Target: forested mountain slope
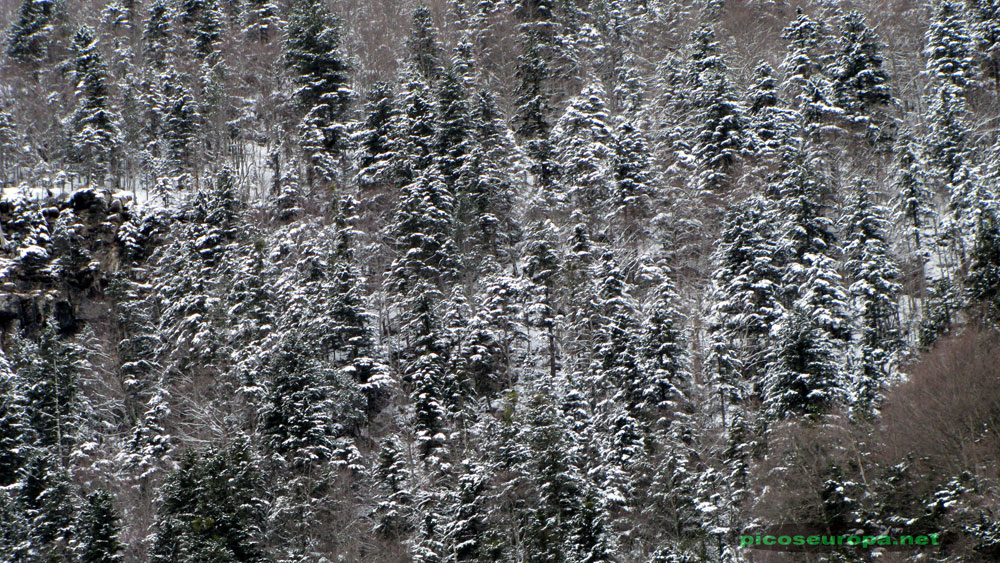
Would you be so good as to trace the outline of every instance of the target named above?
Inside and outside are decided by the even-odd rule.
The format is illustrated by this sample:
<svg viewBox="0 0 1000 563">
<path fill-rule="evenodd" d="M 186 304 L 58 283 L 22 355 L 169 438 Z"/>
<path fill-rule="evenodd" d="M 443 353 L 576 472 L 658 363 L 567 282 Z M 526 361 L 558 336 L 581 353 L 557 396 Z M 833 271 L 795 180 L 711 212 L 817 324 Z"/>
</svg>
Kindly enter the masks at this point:
<svg viewBox="0 0 1000 563">
<path fill-rule="evenodd" d="M 0 561 L 161 562 L 481 561 L 538 562 L 855 561 L 875 556 L 845 545 L 824 553 L 787 553 L 740 548 L 739 536 L 793 523 L 844 533 L 942 533 L 944 545 L 883 553 L 882 561 L 995 561 L 1000 559 L 1000 200 L 1000 1 L 587 0 L 0 0 L 0 514 Z"/>
</svg>

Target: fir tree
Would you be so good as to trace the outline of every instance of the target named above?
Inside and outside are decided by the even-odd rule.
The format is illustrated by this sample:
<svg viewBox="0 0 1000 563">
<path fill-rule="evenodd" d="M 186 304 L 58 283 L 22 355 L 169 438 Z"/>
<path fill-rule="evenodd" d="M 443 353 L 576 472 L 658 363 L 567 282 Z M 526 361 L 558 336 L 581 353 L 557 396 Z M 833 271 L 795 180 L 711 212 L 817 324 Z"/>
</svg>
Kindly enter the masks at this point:
<svg viewBox="0 0 1000 563">
<path fill-rule="evenodd" d="M 925 37 L 927 64 L 927 70 L 936 85 L 947 85 L 962 93 L 975 84 L 976 78 L 974 62 L 972 58 L 972 40 L 964 10 L 958 3 L 951 0 L 940 0 L 934 4 L 934 11 Z"/>
<path fill-rule="evenodd" d="M 182 0 L 179 7 L 179 19 L 183 29 L 190 39 L 192 46 L 191 50 L 196 57 L 203 59 L 209 56 L 218 49 L 223 24 L 222 20 L 223 16 L 216 0 Z"/>
<path fill-rule="evenodd" d="M 372 86 L 368 92 L 363 129 L 359 134 L 358 144 L 361 150 L 361 157 L 359 163 L 358 181 L 362 186 L 371 187 L 389 184 L 398 181 L 391 166 L 397 146 L 393 141 L 394 129 L 399 114 L 394 102 L 392 88 L 388 83 L 378 82 Z"/>
<path fill-rule="evenodd" d="M 76 85 L 77 107 L 71 118 L 71 140 L 75 160 L 79 162 L 89 181 L 92 176 L 98 183 L 102 183 L 104 178 L 114 168 L 114 157 L 122 140 L 118 123 L 120 118 L 111 106 L 107 69 L 100 55 L 93 30 L 85 26 L 76 33 L 73 42 L 75 57 L 74 61 Z"/>
<path fill-rule="evenodd" d="M 884 210 L 870 201 L 870 187 L 862 182 L 855 189 L 845 221 L 844 229 L 846 268 L 848 276 L 853 282 L 849 289 L 858 319 L 858 342 L 861 366 L 857 383 L 857 401 L 862 408 L 873 406 L 879 402 L 879 390 L 886 384 L 902 344 L 899 328 L 898 300 L 900 287 L 897 281 L 901 274 L 894 261 L 888 246 L 887 222 Z"/>
<path fill-rule="evenodd" d="M 720 246 L 715 255 L 717 266 L 713 276 L 713 323 L 711 327 L 713 347 L 711 364 L 717 373 L 723 396 L 740 397 L 743 386 L 748 383 L 757 388 L 762 375 L 769 335 L 783 313 L 782 276 L 782 263 L 776 240 L 775 209 L 769 200 L 753 195 L 732 208 L 725 218 Z"/>
<path fill-rule="evenodd" d="M 647 415 L 666 409 L 672 411 L 680 409 L 688 398 L 691 379 L 689 360 L 683 328 L 685 319 L 679 309 L 679 301 L 669 272 L 664 270 L 661 274 L 661 281 L 655 291 L 653 304 L 643 325 L 641 339 L 643 357 L 647 363 L 645 370 L 647 382 L 645 386 L 645 407 Z"/>
<path fill-rule="evenodd" d="M 58 459 L 44 449 L 39 449 L 24 467 L 16 503 L 27 525 L 26 545 L 17 546 L 26 560 L 62 561 L 71 560 L 71 543 L 74 533 L 75 508 L 72 502 L 69 476 Z"/>
<path fill-rule="evenodd" d="M 608 189 L 613 180 L 613 163 L 615 141 L 609 121 L 603 87 L 595 78 L 572 100 L 553 131 L 560 169 L 567 193 L 571 201 L 581 210 L 595 210 L 606 204 L 609 197 Z"/>
<path fill-rule="evenodd" d="M 895 194 L 895 204 L 894 209 L 898 224 L 902 226 L 907 239 L 912 239 L 912 249 L 919 255 L 924 247 L 921 236 L 933 220 L 934 214 L 932 194 L 928 188 L 926 174 L 920 155 L 912 138 L 905 136 L 900 139 L 894 183 Z"/>
<path fill-rule="evenodd" d="M 423 80 L 429 84 L 435 84 L 442 76 L 444 72 L 444 65 L 442 59 L 442 48 L 437 37 L 437 29 L 434 24 L 431 12 L 427 7 L 421 6 L 413 12 L 411 34 L 407 41 L 410 61 Z"/>
<path fill-rule="evenodd" d="M 262 484 L 256 460 L 245 443 L 237 443 L 223 450 L 210 450 L 201 455 L 190 451 L 183 457 L 178 468 L 170 475 L 163 487 L 150 558 L 154 563 L 211 561 L 263 562 L 267 560 L 264 551 L 263 516 L 264 504 L 259 495 Z"/>
<path fill-rule="evenodd" d="M 21 338 L 15 341 L 12 360 L 12 366 L 24 384 L 24 395 L 29 423 L 38 437 L 38 446 L 54 451 L 60 461 L 67 461 L 73 449 L 80 424 L 79 383 L 80 372 L 87 365 L 83 351 L 75 343 L 62 339 L 57 333 L 54 323 L 48 323 L 36 342 Z"/>
<path fill-rule="evenodd" d="M 813 315 L 796 306 L 786 313 L 776 328 L 772 344 L 768 351 L 766 376 L 763 382 L 764 410 L 770 419 L 781 419 L 794 414 L 802 414 L 812 416 L 820 415 L 843 401 L 843 386 L 836 345 L 827 332 L 819 326 Z"/>
<path fill-rule="evenodd" d="M 78 535 L 76 539 L 78 543 L 76 560 L 82 563 L 119 563 L 124 560 L 122 553 L 123 548 L 119 541 L 120 528 L 119 519 L 114 510 L 111 496 L 107 491 L 99 490 L 88 495 L 80 515 L 77 527 Z"/>
<path fill-rule="evenodd" d="M 551 101 L 546 78 L 549 73 L 549 66 L 543 55 L 542 39 L 537 31 L 529 31 L 522 36 L 523 51 L 518 60 L 516 75 L 517 84 L 513 126 L 514 132 L 525 144 L 525 151 L 531 159 L 531 171 L 542 196 L 542 202 L 549 202 L 557 197 L 556 188 L 560 173 L 553 142 L 550 138 L 551 126 Z"/>
<path fill-rule="evenodd" d="M 307 157 L 310 186 L 317 180 L 331 181 L 337 178 L 339 162 L 346 148 L 347 134 L 344 119 L 353 94 L 349 82 L 350 66 L 341 51 L 341 22 L 331 14 L 325 4 L 318 0 L 297 0 L 293 5 L 288 21 L 284 46 L 286 64 L 294 73 L 297 86 L 296 95 L 300 114 L 304 116 L 300 125 L 301 143 Z"/>
<path fill-rule="evenodd" d="M 19 478 L 21 469 L 28 459 L 34 437 L 26 412 L 26 398 L 23 393 L 24 384 L 11 368 L 5 356 L 0 353 L 0 486 L 6 487 L 15 483 Z"/>
<path fill-rule="evenodd" d="M 373 529 L 379 535 L 389 538 L 395 538 L 410 531 L 412 527 L 410 516 L 412 509 L 412 494 L 409 487 L 410 473 L 399 449 L 393 441 L 385 440 L 379 451 L 377 465 L 375 469 L 375 478 L 381 490 L 377 496 L 378 501 L 373 514 L 375 521 Z"/>
<path fill-rule="evenodd" d="M 796 112 L 785 107 L 785 103 L 778 94 L 778 82 L 773 68 L 768 63 L 762 63 L 754 69 L 754 82 L 747 95 L 748 111 L 748 120 L 753 136 L 752 144 L 758 151 L 775 152 L 780 150 L 788 138 L 792 136 L 799 117 Z"/>
<path fill-rule="evenodd" d="M 7 54 L 16 61 L 24 63 L 43 61 L 47 56 L 51 46 L 51 38 L 55 27 L 63 17 L 63 4 L 57 0 L 23 0 L 18 14 L 11 24 L 7 37 Z"/>
<path fill-rule="evenodd" d="M 742 107 L 731 92 L 726 80 L 727 68 L 720 52 L 718 41 L 713 28 L 702 25 L 692 35 L 689 73 L 688 80 L 691 89 L 689 94 L 695 111 L 692 150 L 697 161 L 698 171 L 697 187 L 711 197 L 724 196 L 733 183 L 732 172 L 735 164 L 746 145 L 744 130 L 745 119 Z"/>
<path fill-rule="evenodd" d="M 891 125 L 885 111 L 897 103 L 890 90 L 888 75 L 882 67 L 884 59 L 880 52 L 882 45 L 874 31 L 868 27 L 864 16 L 855 11 L 844 16 L 841 30 L 840 47 L 834 63 L 832 91 L 834 101 L 850 119 L 864 126 L 867 138 L 872 142 L 891 142 Z"/>
<path fill-rule="evenodd" d="M 788 41 L 787 54 L 781 66 L 784 76 L 784 87 L 790 94 L 808 124 L 815 125 L 824 120 L 831 110 L 831 86 L 828 65 L 829 55 L 826 51 L 826 27 L 823 22 L 812 18 L 798 7 L 796 19 L 784 29 L 782 37 Z"/>
</svg>

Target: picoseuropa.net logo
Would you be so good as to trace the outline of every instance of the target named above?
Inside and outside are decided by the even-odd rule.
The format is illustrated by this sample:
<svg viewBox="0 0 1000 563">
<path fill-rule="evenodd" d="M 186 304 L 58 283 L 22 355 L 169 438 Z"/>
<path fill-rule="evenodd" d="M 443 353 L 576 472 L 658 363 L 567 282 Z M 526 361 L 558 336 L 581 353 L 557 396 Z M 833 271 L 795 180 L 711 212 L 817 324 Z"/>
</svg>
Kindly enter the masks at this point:
<svg viewBox="0 0 1000 563">
<path fill-rule="evenodd" d="M 932 549 L 942 544 L 944 536 L 941 532 L 922 531 L 918 533 L 911 531 L 900 533 L 877 532 L 860 529 L 832 530 L 828 527 L 813 525 L 785 525 L 759 530 L 746 530 L 737 537 L 740 548 L 779 551 L 818 552 L 838 551 L 849 548 L 884 551 L 900 551 L 918 549 Z"/>
</svg>

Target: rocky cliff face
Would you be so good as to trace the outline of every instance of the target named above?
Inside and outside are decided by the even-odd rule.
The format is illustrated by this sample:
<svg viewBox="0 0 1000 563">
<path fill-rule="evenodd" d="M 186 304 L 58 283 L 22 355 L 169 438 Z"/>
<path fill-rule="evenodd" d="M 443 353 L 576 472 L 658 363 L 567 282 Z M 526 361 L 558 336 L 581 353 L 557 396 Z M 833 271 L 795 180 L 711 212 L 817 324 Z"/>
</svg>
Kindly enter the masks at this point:
<svg viewBox="0 0 1000 563">
<path fill-rule="evenodd" d="M 103 321 L 108 313 L 103 294 L 110 279 L 118 269 L 127 245 L 119 235 L 122 225 L 130 219 L 131 195 L 93 189 L 83 189 L 74 192 L 40 200 L 8 194 L 0 201 L 0 332 L 2 339 L 13 330 L 23 329 L 30 333 L 35 331 L 49 318 L 53 318 L 59 331 L 66 334 L 78 332 L 85 324 Z"/>
</svg>

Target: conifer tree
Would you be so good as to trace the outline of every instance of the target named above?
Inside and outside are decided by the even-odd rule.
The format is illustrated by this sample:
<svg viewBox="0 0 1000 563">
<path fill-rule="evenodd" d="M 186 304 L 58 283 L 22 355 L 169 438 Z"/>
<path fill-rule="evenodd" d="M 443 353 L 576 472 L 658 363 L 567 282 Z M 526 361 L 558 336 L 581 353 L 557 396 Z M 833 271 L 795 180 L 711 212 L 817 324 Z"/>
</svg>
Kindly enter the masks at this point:
<svg viewBox="0 0 1000 563">
<path fill-rule="evenodd" d="M 973 46 L 968 23 L 963 8 L 953 0 L 940 0 L 934 4 L 934 11 L 925 38 L 925 54 L 927 58 L 927 70 L 936 85 L 947 85 L 959 92 L 964 92 L 975 84 L 976 74 L 972 54 Z"/>
<path fill-rule="evenodd" d="M 609 188 L 613 180 L 612 168 L 615 151 L 615 141 L 607 112 L 605 90 L 598 80 L 592 79 L 579 95 L 573 99 L 557 123 L 553 132 L 559 165 L 567 196 L 578 208 L 590 212 L 605 205 L 609 198 Z"/>
<path fill-rule="evenodd" d="M 785 28 L 782 37 L 788 41 L 787 54 L 781 66 L 784 76 L 784 87 L 794 101 L 797 108 L 803 115 L 807 124 L 815 126 L 825 119 L 831 113 L 831 85 L 829 75 L 829 55 L 826 51 L 827 34 L 824 22 L 814 19 L 797 7 L 796 19 Z"/>
<path fill-rule="evenodd" d="M 393 441 L 387 440 L 382 443 L 378 456 L 378 461 L 375 471 L 375 478 L 381 490 L 377 496 L 379 500 L 373 514 L 375 521 L 373 529 L 378 535 L 392 539 L 410 531 L 412 527 L 411 517 L 413 497 L 409 487 L 410 473 L 399 449 Z"/>
<path fill-rule="evenodd" d="M 781 419 L 794 415 L 818 416 L 843 401 L 844 389 L 837 348 L 827 332 L 819 326 L 814 316 L 796 305 L 784 315 L 775 329 L 775 334 L 767 355 L 766 377 L 763 381 L 763 409 L 770 419 Z"/>
<path fill-rule="evenodd" d="M 245 443 L 237 443 L 223 450 L 211 449 L 202 454 L 188 452 L 163 486 L 150 560 L 156 563 L 193 563 L 197 561 L 233 561 L 261 563 L 267 560 L 264 550 L 263 519 L 265 503 L 259 496 L 262 484 L 257 461 Z"/>
<path fill-rule="evenodd" d="M 14 60 L 25 63 L 39 62 L 45 59 L 49 52 L 52 33 L 55 27 L 64 16 L 62 3 L 58 0 L 23 0 L 18 14 L 12 22 L 6 38 L 7 47 L 6 52 Z"/>
<path fill-rule="evenodd" d="M 191 51 L 198 58 L 205 59 L 217 50 L 223 24 L 222 20 L 223 16 L 216 0 L 182 0 L 179 7 L 179 19 L 182 27 L 191 42 Z"/>
<path fill-rule="evenodd" d="M 341 51 L 341 23 L 320 0 L 296 0 L 289 15 L 284 46 L 286 64 L 294 72 L 297 88 L 295 92 L 302 121 L 300 125 L 301 144 L 307 159 L 308 182 L 311 187 L 317 181 L 333 181 L 338 178 L 340 161 L 344 158 L 347 140 L 345 116 L 353 94 L 349 80 L 350 65 Z"/>
<path fill-rule="evenodd" d="M 782 284 L 786 305 L 797 303 L 802 312 L 813 315 L 813 321 L 833 339 L 845 341 L 850 339 L 850 325 L 848 309 L 848 297 L 836 264 L 838 248 L 832 220 L 825 216 L 825 207 L 821 198 L 822 186 L 821 179 L 806 160 L 808 156 L 798 150 L 786 156 L 785 168 L 777 189 L 780 196 L 779 209 L 785 219 L 779 248 L 782 264 Z"/>
<path fill-rule="evenodd" d="M 897 103 L 889 87 L 889 76 L 883 68 L 884 59 L 881 53 L 882 45 L 874 31 L 868 27 L 864 16 L 856 12 L 851 12 L 843 17 L 839 50 L 834 63 L 832 88 L 834 101 L 849 119 L 864 127 L 866 137 L 873 143 L 891 142 L 892 128 L 886 111 Z"/>
<path fill-rule="evenodd" d="M 977 47 L 977 55 L 986 77 L 992 78 L 998 96 L 1000 93 L 1000 3 L 995 0 L 966 0 L 967 8 L 971 13 L 971 31 Z"/>
<path fill-rule="evenodd" d="M 19 478 L 21 469 L 27 461 L 34 438 L 26 410 L 26 398 L 24 394 L 24 382 L 15 374 L 5 356 L 0 352 L 0 486 L 6 487 L 15 483 Z"/>
<path fill-rule="evenodd" d="M 639 124 L 623 119 L 618 125 L 615 132 L 615 154 L 613 162 L 613 174 L 614 182 L 609 199 L 609 214 L 624 224 L 626 232 L 622 234 L 623 238 L 637 244 L 645 237 L 643 220 L 649 215 L 651 206 L 656 194 L 649 151 L 649 145 Z"/>
<path fill-rule="evenodd" d="M 46 449 L 40 447 L 24 467 L 16 502 L 27 526 L 26 545 L 18 546 L 21 556 L 27 560 L 64 561 L 71 559 L 71 544 L 74 533 L 75 508 L 72 501 L 69 476 L 60 461 Z"/>
<path fill-rule="evenodd" d="M 749 126 L 753 135 L 752 144 L 757 151 L 773 153 L 780 150 L 788 138 L 792 135 L 799 117 L 795 111 L 788 109 L 778 93 L 778 82 L 773 68 L 767 63 L 762 63 L 754 69 L 753 84 L 750 88 L 747 97 Z"/>
<path fill-rule="evenodd" d="M 535 29 L 522 34 L 523 53 L 518 57 L 516 76 L 517 82 L 513 128 L 518 138 L 525 143 L 525 151 L 531 159 L 531 170 L 536 184 L 542 195 L 542 202 L 548 202 L 558 197 L 556 186 L 560 175 L 554 146 L 551 137 L 551 107 L 549 87 L 546 82 L 550 68 L 543 55 L 542 37 Z"/>
<path fill-rule="evenodd" d="M 482 91 L 473 98 L 469 128 L 469 149 L 460 169 L 456 170 L 456 242 L 466 257 L 468 269 L 474 269 L 477 275 L 497 269 L 510 258 L 511 246 L 520 239 L 520 226 L 515 222 L 514 206 L 515 184 L 511 177 L 512 148 L 509 141 L 509 131 L 503 121 L 492 95 Z"/>
<path fill-rule="evenodd" d="M 79 383 L 80 371 L 87 365 L 84 353 L 75 343 L 65 340 L 58 335 L 54 323 L 49 323 L 40 334 L 37 342 L 22 338 L 15 339 L 12 360 L 12 366 L 23 383 L 26 412 L 31 427 L 38 436 L 38 446 L 51 449 L 61 462 L 68 460 L 74 448 L 80 424 Z"/>
<path fill-rule="evenodd" d="M 420 175 L 434 163 L 436 154 L 437 126 L 437 104 L 430 86 L 411 65 L 403 69 L 401 80 L 403 89 L 400 116 L 394 132 L 392 147 L 395 152 L 391 165 L 393 173 L 399 175 L 403 186 L 415 181 Z"/>
<path fill-rule="evenodd" d="M 713 277 L 713 313 L 711 366 L 716 370 L 722 395 L 734 398 L 742 397 L 744 385 L 749 385 L 747 391 L 753 392 L 759 388 L 770 334 L 783 312 L 782 277 L 782 262 L 776 240 L 778 236 L 774 204 L 770 200 L 757 196 L 751 196 L 731 209 L 725 219 L 720 246 L 715 255 L 717 265 Z"/>
<path fill-rule="evenodd" d="M 123 548 L 119 541 L 120 527 L 119 519 L 114 510 L 111 494 L 100 489 L 87 496 L 79 518 L 79 522 L 77 526 L 77 560 L 81 563 L 119 563 L 124 561 L 122 553 Z"/>
<path fill-rule="evenodd" d="M 71 118 L 71 136 L 74 158 L 85 172 L 88 180 L 93 177 L 100 185 L 108 173 L 113 171 L 115 154 L 121 142 L 119 123 L 120 118 L 111 105 L 107 69 L 99 52 L 93 30 L 85 26 L 79 29 L 73 40 L 77 106 Z"/>
<path fill-rule="evenodd" d="M 920 152 L 915 146 L 915 142 L 911 137 L 903 136 L 899 142 L 897 170 L 894 181 L 896 222 L 901 225 L 908 241 L 912 240 L 911 248 L 919 255 L 924 247 L 921 237 L 933 219 L 933 197 L 927 185 L 926 171 L 920 156 Z"/>
<path fill-rule="evenodd" d="M 645 409 L 646 416 L 667 410 L 674 412 L 681 408 L 687 399 L 690 392 L 691 376 L 689 360 L 684 333 L 684 318 L 679 309 L 679 299 L 668 271 L 664 269 L 661 273 L 661 282 L 655 289 L 654 300 L 642 328 L 641 341 L 643 358 L 646 362 Z"/>
<path fill-rule="evenodd" d="M 886 383 L 902 345 L 899 329 L 898 297 L 901 289 L 897 281 L 901 275 L 888 247 L 887 221 L 884 210 L 870 201 L 870 187 L 864 181 L 856 186 L 845 221 L 844 229 L 846 269 L 849 278 L 852 282 L 849 289 L 858 320 L 858 343 L 861 369 L 856 382 L 857 401 L 862 409 L 876 406 L 879 401 L 879 391 Z"/>
<path fill-rule="evenodd" d="M 398 118 L 398 111 L 395 105 L 392 88 L 388 83 L 378 82 L 371 87 L 367 95 L 363 128 L 359 135 L 358 145 L 361 150 L 361 156 L 358 166 L 358 182 L 365 187 L 373 187 L 381 185 L 391 185 L 399 180 L 395 176 L 396 171 L 391 167 L 397 147 L 393 137 Z"/>
<path fill-rule="evenodd" d="M 421 6 L 414 11 L 412 19 L 411 34 L 407 41 L 407 46 L 410 60 L 415 69 L 426 83 L 434 85 L 442 76 L 445 70 L 443 61 L 442 48 L 437 36 L 438 32 L 429 9 L 425 6 Z"/>
<path fill-rule="evenodd" d="M 710 197 L 724 196 L 733 184 L 732 174 L 734 166 L 747 145 L 744 132 L 745 120 L 743 109 L 728 85 L 726 75 L 728 71 L 714 31 L 711 27 L 703 25 L 692 34 L 689 74 L 688 79 L 691 89 L 689 95 L 695 112 L 692 136 L 692 152 L 697 160 L 698 172 L 697 188 Z"/>
</svg>

